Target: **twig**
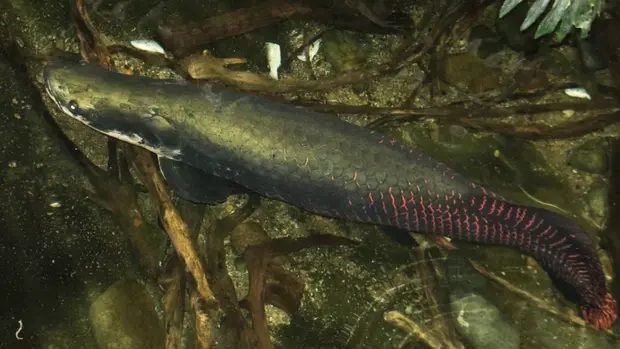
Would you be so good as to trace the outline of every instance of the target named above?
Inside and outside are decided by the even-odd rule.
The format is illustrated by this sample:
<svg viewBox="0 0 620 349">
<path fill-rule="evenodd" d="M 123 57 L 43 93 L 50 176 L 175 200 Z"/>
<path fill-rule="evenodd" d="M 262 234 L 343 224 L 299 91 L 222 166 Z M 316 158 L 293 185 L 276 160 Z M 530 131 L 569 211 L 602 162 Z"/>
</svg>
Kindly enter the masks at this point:
<svg viewBox="0 0 620 349">
<path fill-rule="evenodd" d="M 459 342 L 454 343 L 453 339 L 456 338 L 455 332 L 451 322 L 446 321 L 446 317 L 441 316 L 442 306 L 437 300 L 439 286 L 438 285 L 437 274 L 434 267 L 432 259 L 427 258 L 426 254 L 427 250 L 422 248 L 414 250 L 416 259 L 419 263 L 414 264 L 418 275 L 424 286 L 424 292 L 432 314 L 432 326 L 434 333 L 438 333 L 435 339 L 442 343 L 442 347 L 458 349 L 462 349 L 465 347 Z"/>
<path fill-rule="evenodd" d="M 394 124 L 399 125 L 403 123 L 412 122 L 422 118 L 427 118 L 431 117 L 439 120 L 457 123 L 467 123 L 461 120 L 483 119 L 489 119 L 522 115 L 529 115 L 533 114 L 567 110 L 582 111 L 590 111 L 616 109 L 620 108 L 620 104 L 617 100 L 609 99 L 608 100 L 598 101 L 594 103 L 574 102 L 564 102 L 537 104 L 533 104 L 527 101 L 519 105 L 501 108 L 469 108 L 454 106 L 419 108 L 389 108 L 358 106 L 334 105 L 324 105 L 308 106 L 316 110 L 353 114 L 362 113 L 387 115 L 368 124 L 367 127 L 376 127 L 389 124 Z"/>
<path fill-rule="evenodd" d="M 506 123 L 501 123 L 478 119 L 476 120 L 463 118 L 457 119 L 455 123 L 474 130 L 492 132 L 531 140 L 552 139 L 566 139 L 581 136 L 593 132 L 601 130 L 613 124 L 620 122 L 620 110 L 616 112 L 598 115 L 580 120 L 566 122 L 559 125 L 554 126 L 538 123 L 523 125 L 514 125 Z"/>
<path fill-rule="evenodd" d="M 412 49 L 409 40 L 405 45 L 401 46 L 392 60 L 368 69 L 348 71 L 344 72 L 337 76 L 314 81 L 292 81 L 282 80 L 274 81 L 253 73 L 234 71 L 224 68 L 221 63 L 214 62 L 212 57 L 199 54 L 192 55 L 184 59 L 181 64 L 193 79 L 216 79 L 247 91 L 277 92 L 281 93 L 299 90 L 312 91 L 317 91 L 329 89 L 345 85 L 349 85 L 371 80 L 380 77 L 396 73 L 408 65 L 413 64 L 420 59 L 432 48 L 434 43 L 449 27 L 450 21 L 442 20 L 439 25 L 435 27 L 429 39 Z M 458 16 L 462 15 L 455 10 L 449 17 Z"/>
<path fill-rule="evenodd" d="M 226 315 L 217 325 L 223 337 L 236 341 L 225 345 L 221 341 L 219 345 L 239 349 L 255 349 L 257 340 L 256 335 L 248 324 L 247 318 L 241 310 L 234 284 L 229 274 L 226 264 L 226 251 L 224 245 L 224 238 L 255 211 L 260 203 L 260 197 L 255 194 L 249 194 L 249 199 L 243 206 L 226 217 L 216 221 L 207 228 L 205 245 L 206 249 L 205 255 L 208 278 L 214 284 L 214 291 Z"/>
<path fill-rule="evenodd" d="M 265 303 L 273 305 L 290 314 L 296 311 L 299 307 L 304 289 L 304 284 L 300 279 L 284 267 L 285 257 L 274 257 L 269 262 L 265 270 L 259 271 L 265 273 Z M 233 250 L 237 255 L 243 256 L 247 247 L 260 244 L 270 240 L 269 235 L 258 222 L 248 221 L 240 225 L 231 232 L 230 239 Z M 247 300 L 241 300 L 241 305 L 248 308 Z"/>
<path fill-rule="evenodd" d="M 194 244 L 191 239 L 189 229 L 178 213 L 171 200 L 170 196 L 161 176 L 154 163 L 150 152 L 137 147 L 132 147 L 136 157 L 133 162 L 136 168 L 146 180 L 145 184 L 152 196 L 159 204 L 159 213 L 165 229 L 170 237 L 175 248 L 192 275 L 196 284 L 197 291 L 201 298 L 211 306 L 215 307 L 218 303 L 214 296 L 205 276 L 205 269 L 196 251 Z"/>
<path fill-rule="evenodd" d="M 331 235 L 313 235 L 302 238 L 284 238 L 269 240 L 259 244 L 250 246 L 244 250 L 244 257 L 248 270 L 250 282 L 250 288 L 248 294 L 244 300 L 245 305 L 251 313 L 253 328 L 256 334 L 261 349 L 268 349 L 273 348 L 269 334 L 268 323 L 264 310 L 266 293 L 265 291 L 266 271 L 272 259 L 302 250 L 306 248 L 320 246 L 338 246 L 353 245 L 358 244 L 354 241 L 349 239 Z"/>
<path fill-rule="evenodd" d="M 72 7 L 72 16 L 76 25 L 77 33 L 80 43 L 80 53 L 83 59 L 87 61 L 96 61 L 101 65 L 107 68 L 110 67 L 109 55 L 106 48 L 108 40 L 99 32 L 93 24 L 87 11 L 84 0 L 75 0 Z"/>
<path fill-rule="evenodd" d="M 213 341 L 213 331 L 209 317 L 203 308 L 203 302 L 201 302 L 202 297 L 195 286 L 190 293 L 190 306 L 193 311 L 195 319 L 195 329 L 198 349 L 215 349 Z"/>
<path fill-rule="evenodd" d="M 270 338 L 268 324 L 266 317 L 264 306 L 266 272 L 263 272 L 266 270 L 271 258 L 268 252 L 266 253 L 258 249 L 253 249 L 249 248 L 244 255 L 249 273 L 250 284 L 249 286 L 250 290 L 247 297 L 247 305 L 251 315 L 253 328 L 258 340 L 260 349 L 271 349 L 273 346 Z"/>
<path fill-rule="evenodd" d="M 172 275 L 171 279 L 167 280 L 167 285 L 165 285 L 165 293 L 162 301 L 164 310 L 164 322 L 166 334 L 165 341 L 165 349 L 182 349 L 183 322 L 185 310 L 185 275 L 183 266 L 178 258 L 175 255 L 171 261 L 173 265 L 171 273 Z"/>
<path fill-rule="evenodd" d="M 172 28 L 163 28 L 159 30 L 158 37 L 168 50 L 181 57 L 193 52 L 198 48 L 209 43 L 228 37 L 237 35 L 276 23 L 296 15 L 310 12 L 311 8 L 300 2 L 292 2 L 281 0 L 266 0 L 255 6 L 243 8 L 205 19 L 201 22 L 188 24 Z"/>
<path fill-rule="evenodd" d="M 319 39 L 325 34 L 326 30 L 324 30 L 309 38 L 304 38 L 304 43 L 298 48 L 294 50 L 284 58 L 281 65 L 280 70 L 285 70 L 289 69 L 292 63 L 297 57 L 297 56 L 302 54 L 306 56 L 306 59 L 308 59 L 310 55 L 309 54 L 309 48 L 313 45 L 315 41 Z"/>
<path fill-rule="evenodd" d="M 399 328 L 409 334 L 423 342 L 432 349 L 445 349 L 441 341 L 427 331 L 425 331 L 417 324 L 413 321 L 408 318 L 401 313 L 397 311 L 391 311 L 384 313 L 384 320 L 394 326 Z"/>
<path fill-rule="evenodd" d="M 308 91 L 320 91 L 373 79 L 394 72 L 389 64 L 383 64 L 376 67 L 364 70 L 357 70 L 344 72 L 338 76 L 325 78 L 318 80 L 303 80 L 283 79 L 275 81 L 254 73 L 242 71 L 234 71 L 226 68 L 213 57 L 199 53 L 191 55 L 182 61 L 181 65 L 193 79 L 200 80 L 218 80 L 246 91 L 254 91 L 278 93 L 292 92 L 301 90 Z"/>
</svg>

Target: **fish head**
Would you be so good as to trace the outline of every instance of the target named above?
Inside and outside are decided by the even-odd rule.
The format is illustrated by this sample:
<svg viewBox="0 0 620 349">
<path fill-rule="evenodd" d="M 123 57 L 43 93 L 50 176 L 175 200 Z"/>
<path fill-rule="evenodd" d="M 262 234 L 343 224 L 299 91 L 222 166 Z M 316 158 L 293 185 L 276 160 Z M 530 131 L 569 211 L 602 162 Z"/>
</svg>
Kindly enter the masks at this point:
<svg viewBox="0 0 620 349">
<path fill-rule="evenodd" d="M 158 109 L 150 102 L 153 98 L 144 99 L 140 94 L 145 92 L 140 90 L 140 78 L 127 76 L 119 73 L 113 72 L 92 64 L 63 62 L 50 65 L 46 67 L 43 74 L 46 93 L 63 113 L 106 135 L 144 148 L 158 155 L 172 159 L 179 159 L 181 152 L 180 138 L 171 123 L 163 116 L 158 113 Z"/>
</svg>

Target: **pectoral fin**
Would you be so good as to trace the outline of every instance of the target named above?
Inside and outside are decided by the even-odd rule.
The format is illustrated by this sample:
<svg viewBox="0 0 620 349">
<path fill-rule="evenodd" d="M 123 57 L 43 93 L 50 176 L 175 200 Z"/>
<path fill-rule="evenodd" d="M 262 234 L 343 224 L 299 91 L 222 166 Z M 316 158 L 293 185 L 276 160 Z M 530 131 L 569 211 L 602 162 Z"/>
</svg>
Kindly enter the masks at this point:
<svg viewBox="0 0 620 349">
<path fill-rule="evenodd" d="M 419 245 L 413 237 L 408 231 L 399 228 L 384 226 L 379 227 L 391 240 L 404 246 L 413 247 L 418 247 Z"/>
<path fill-rule="evenodd" d="M 208 204 L 217 204 L 225 202 L 229 196 L 235 193 L 235 189 L 233 183 L 220 177 L 214 176 L 188 164 L 162 157 L 158 157 L 159 168 L 166 182 L 171 189 L 176 194 L 182 198 L 192 202 Z"/>
</svg>

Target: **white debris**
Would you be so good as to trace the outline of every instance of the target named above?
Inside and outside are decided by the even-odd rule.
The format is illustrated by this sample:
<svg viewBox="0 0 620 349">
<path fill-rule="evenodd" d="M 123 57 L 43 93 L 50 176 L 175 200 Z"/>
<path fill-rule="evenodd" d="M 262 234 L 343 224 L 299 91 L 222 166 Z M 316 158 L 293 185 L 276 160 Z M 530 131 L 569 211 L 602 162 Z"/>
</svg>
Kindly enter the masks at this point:
<svg viewBox="0 0 620 349">
<path fill-rule="evenodd" d="M 576 113 L 575 110 L 567 109 L 568 110 L 563 110 L 562 112 L 564 116 L 568 118 L 573 116 Z"/>
<path fill-rule="evenodd" d="M 19 327 L 15 333 L 15 336 L 17 340 L 23 340 L 23 338 L 24 337 L 20 336 L 20 332 L 21 332 L 23 328 L 23 324 L 22 320 L 18 320 L 18 323 Z"/>
<path fill-rule="evenodd" d="M 464 313 L 465 309 L 465 305 L 463 305 L 460 310 L 457 318 L 457 322 L 462 326 L 466 328 L 468 328 L 470 325 L 465 319 L 463 315 L 466 313 Z"/>
<path fill-rule="evenodd" d="M 51 202 L 50 205 L 50 207 L 55 208 L 60 208 L 62 206 L 60 202 Z"/>
<path fill-rule="evenodd" d="M 133 40 L 130 42 L 133 47 L 140 50 L 148 52 L 153 53 L 165 54 L 165 51 L 161 45 L 155 41 L 153 40 L 142 39 L 138 40 Z"/>
<path fill-rule="evenodd" d="M 265 47 L 269 71 L 269 75 L 273 80 L 278 80 L 278 69 L 281 65 L 281 54 L 280 47 L 277 43 L 266 42 Z"/>
<path fill-rule="evenodd" d="M 591 100 L 591 98 L 587 91 L 583 88 L 579 87 L 580 88 L 568 88 L 563 91 L 567 94 L 567 95 L 572 97 L 586 99 Z"/>
<path fill-rule="evenodd" d="M 318 52 L 322 39 L 321 40 L 320 38 L 316 40 L 309 46 L 308 51 L 310 61 L 313 61 L 312 60 Z M 297 56 L 298 59 L 305 62 L 307 61 L 306 53 L 304 49 L 304 53 Z"/>
</svg>

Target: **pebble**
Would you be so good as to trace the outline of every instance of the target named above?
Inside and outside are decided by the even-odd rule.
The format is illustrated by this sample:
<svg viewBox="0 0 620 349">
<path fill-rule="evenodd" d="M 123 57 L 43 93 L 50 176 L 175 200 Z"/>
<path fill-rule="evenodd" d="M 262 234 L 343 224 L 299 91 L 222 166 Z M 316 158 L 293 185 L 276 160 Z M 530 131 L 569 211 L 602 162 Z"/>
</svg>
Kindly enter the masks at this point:
<svg viewBox="0 0 620 349">
<path fill-rule="evenodd" d="M 519 334 L 503 317 L 498 309 L 481 295 L 474 293 L 469 293 L 460 295 L 450 294 L 450 300 L 451 314 L 455 324 L 456 330 L 471 344 L 473 349 L 518 349 L 520 346 L 520 338 Z"/>
</svg>

